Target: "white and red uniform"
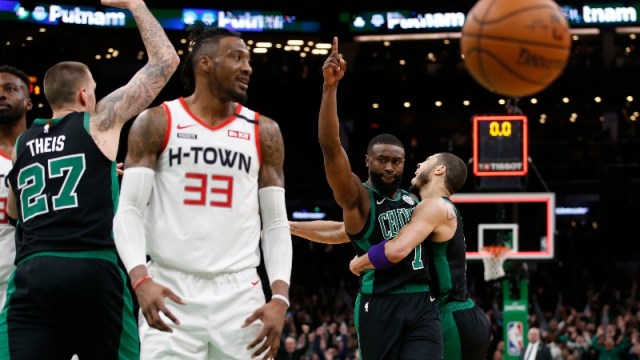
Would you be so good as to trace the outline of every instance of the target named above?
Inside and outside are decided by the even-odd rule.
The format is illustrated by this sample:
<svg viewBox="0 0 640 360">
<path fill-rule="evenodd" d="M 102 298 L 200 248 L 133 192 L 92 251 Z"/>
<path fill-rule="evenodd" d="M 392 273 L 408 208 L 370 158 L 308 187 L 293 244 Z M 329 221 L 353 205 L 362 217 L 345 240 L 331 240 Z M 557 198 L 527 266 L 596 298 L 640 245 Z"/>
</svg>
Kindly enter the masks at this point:
<svg viewBox="0 0 640 360">
<path fill-rule="evenodd" d="M 257 336 L 262 324 L 258 321 L 245 330 L 241 328 L 243 321 L 256 309 L 266 302 L 256 269 L 260 263 L 260 239 L 261 223 L 258 198 L 258 178 L 261 161 L 258 114 L 238 104 L 234 115 L 215 127 L 208 126 L 190 112 L 183 97 L 163 104 L 168 117 L 164 146 L 157 160 L 153 190 L 148 206 L 144 213 L 147 253 L 150 257 L 149 272 L 155 281 L 170 288 L 188 304 L 179 306 L 167 300 L 168 307 L 181 322 L 180 327 L 165 318 L 166 323 L 173 327 L 175 333 L 168 333 L 149 328 L 143 316 L 140 316 L 142 359 L 188 358 L 193 359 L 251 359 L 250 352 L 245 349 L 246 345 Z M 171 353 L 158 352 L 157 348 L 170 349 Z"/>
<path fill-rule="evenodd" d="M 15 244 L 15 228 L 9 224 L 8 217 L 6 213 L 6 208 L 8 196 L 8 190 L 6 177 L 12 167 L 11 157 L 4 153 L 0 152 L 0 312 L 4 305 L 9 278 L 15 268 L 14 264 L 16 251 Z"/>
</svg>

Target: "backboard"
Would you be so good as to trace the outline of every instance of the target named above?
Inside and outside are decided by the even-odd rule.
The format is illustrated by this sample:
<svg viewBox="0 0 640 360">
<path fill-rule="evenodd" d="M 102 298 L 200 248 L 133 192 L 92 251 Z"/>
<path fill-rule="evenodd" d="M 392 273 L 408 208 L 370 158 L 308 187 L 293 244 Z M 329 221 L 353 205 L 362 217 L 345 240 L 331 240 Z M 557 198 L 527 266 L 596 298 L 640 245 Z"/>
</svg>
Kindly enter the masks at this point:
<svg viewBox="0 0 640 360">
<path fill-rule="evenodd" d="M 512 248 L 512 252 L 508 254 L 508 259 L 517 259 L 521 260 L 534 259 L 553 259 L 555 243 L 555 193 L 457 193 L 450 198 L 460 211 L 463 220 L 467 249 L 467 260 L 478 260 L 482 258 L 479 251 L 483 246 L 492 245 L 506 245 Z"/>
</svg>

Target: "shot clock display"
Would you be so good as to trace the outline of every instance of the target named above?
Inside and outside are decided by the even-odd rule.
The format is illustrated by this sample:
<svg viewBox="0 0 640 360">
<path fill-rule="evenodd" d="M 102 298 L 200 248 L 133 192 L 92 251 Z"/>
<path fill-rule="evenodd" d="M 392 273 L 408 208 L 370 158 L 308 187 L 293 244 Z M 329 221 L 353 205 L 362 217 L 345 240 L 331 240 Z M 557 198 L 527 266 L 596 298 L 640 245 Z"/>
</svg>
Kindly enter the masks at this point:
<svg viewBox="0 0 640 360">
<path fill-rule="evenodd" d="M 473 171 L 476 176 L 525 176 L 528 171 L 528 143 L 527 120 L 526 116 L 520 115 L 474 116 L 473 121 Z"/>
</svg>

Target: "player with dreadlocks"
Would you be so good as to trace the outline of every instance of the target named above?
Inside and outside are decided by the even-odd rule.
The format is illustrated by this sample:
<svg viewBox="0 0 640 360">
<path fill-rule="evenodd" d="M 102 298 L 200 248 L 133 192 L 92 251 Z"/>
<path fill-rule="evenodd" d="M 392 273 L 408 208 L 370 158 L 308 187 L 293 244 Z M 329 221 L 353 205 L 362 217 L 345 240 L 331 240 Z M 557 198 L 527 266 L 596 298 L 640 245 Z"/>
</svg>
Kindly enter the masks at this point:
<svg viewBox="0 0 640 360">
<path fill-rule="evenodd" d="M 243 106 L 247 99 L 247 90 L 251 74 L 250 53 L 240 34 L 223 28 L 210 28 L 197 23 L 191 30 L 192 51 L 184 62 L 182 77 L 191 95 L 166 102 L 143 113 L 136 119 L 130 131 L 119 208 L 115 219 L 116 241 L 120 255 L 130 275 L 144 321 L 140 321 L 141 359 L 248 359 L 258 355 L 265 359 L 275 357 L 289 302 L 288 296 L 292 257 L 292 249 L 285 203 L 283 166 L 284 148 L 281 130 L 276 122 Z M 267 303 L 257 270 L 260 263 L 261 246 L 272 295 Z"/>
</svg>

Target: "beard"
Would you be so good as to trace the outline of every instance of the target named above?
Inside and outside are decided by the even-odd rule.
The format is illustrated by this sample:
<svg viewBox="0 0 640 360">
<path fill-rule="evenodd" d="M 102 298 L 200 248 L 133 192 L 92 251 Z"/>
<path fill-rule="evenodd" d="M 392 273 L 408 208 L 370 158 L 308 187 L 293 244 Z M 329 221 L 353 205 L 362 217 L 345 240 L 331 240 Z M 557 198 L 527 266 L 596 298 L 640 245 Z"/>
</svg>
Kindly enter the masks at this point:
<svg viewBox="0 0 640 360">
<path fill-rule="evenodd" d="M 382 175 L 377 173 L 369 172 L 369 176 L 374 187 L 382 193 L 387 196 L 392 195 L 397 192 L 400 186 L 402 179 L 401 175 L 397 177 L 394 181 L 390 183 L 383 180 Z"/>
<path fill-rule="evenodd" d="M 409 192 L 416 196 L 416 197 L 420 198 L 420 186 L 412 184 L 411 184 L 409 188 Z"/>
<path fill-rule="evenodd" d="M 244 105 L 246 104 L 248 100 L 248 96 L 246 92 L 232 91 L 231 90 L 229 94 L 232 100 L 241 104 Z"/>
<path fill-rule="evenodd" d="M 423 186 L 427 184 L 429 180 L 428 176 L 423 173 L 419 175 L 418 176 L 415 182 L 410 185 L 409 192 L 410 192 L 420 198 L 420 191 Z"/>
<path fill-rule="evenodd" d="M 13 107 L 9 109 L 2 111 L 0 111 L 0 125 L 9 124 L 15 123 L 16 122 L 21 119 L 24 113 L 26 112 L 24 107 L 22 106 L 23 107 L 13 108 Z"/>
</svg>

